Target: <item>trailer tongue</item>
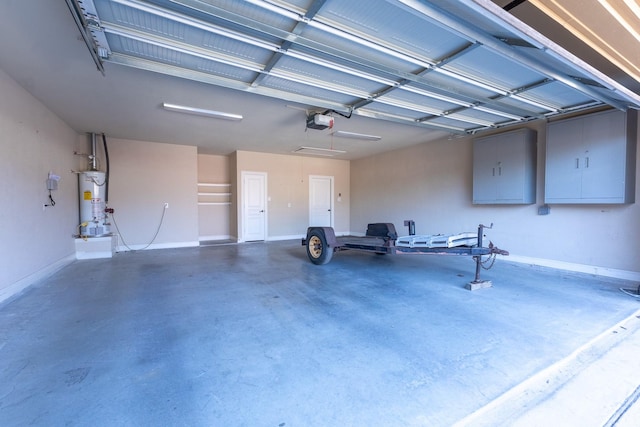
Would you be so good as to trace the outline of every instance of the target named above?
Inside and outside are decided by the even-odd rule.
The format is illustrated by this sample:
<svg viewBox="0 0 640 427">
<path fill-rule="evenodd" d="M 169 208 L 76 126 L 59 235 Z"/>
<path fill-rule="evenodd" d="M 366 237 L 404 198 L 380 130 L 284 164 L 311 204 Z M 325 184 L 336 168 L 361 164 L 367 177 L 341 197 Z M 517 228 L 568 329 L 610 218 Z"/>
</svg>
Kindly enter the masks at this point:
<svg viewBox="0 0 640 427">
<path fill-rule="evenodd" d="M 480 268 L 491 268 L 495 259 L 496 255 L 509 255 L 508 251 L 497 248 L 490 242 L 487 248 L 483 246 L 484 229 L 493 227 L 479 224 L 477 233 L 464 233 L 445 235 L 438 235 L 416 236 L 413 232 L 415 225 L 413 221 L 405 221 L 405 225 L 409 226 L 410 236 L 398 237 L 394 225 L 390 223 L 374 223 L 368 225 L 365 237 L 336 237 L 332 227 L 308 227 L 306 238 L 302 240 L 302 245 L 306 247 L 308 257 L 312 263 L 319 265 L 328 263 L 335 252 L 346 250 L 357 250 L 382 254 L 419 254 L 442 255 L 457 255 L 472 256 L 476 264 L 475 279 L 467 284 L 467 289 L 473 290 L 492 286 L 491 281 L 480 280 Z M 484 255 L 489 256 L 485 260 L 481 259 Z"/>
</svg>

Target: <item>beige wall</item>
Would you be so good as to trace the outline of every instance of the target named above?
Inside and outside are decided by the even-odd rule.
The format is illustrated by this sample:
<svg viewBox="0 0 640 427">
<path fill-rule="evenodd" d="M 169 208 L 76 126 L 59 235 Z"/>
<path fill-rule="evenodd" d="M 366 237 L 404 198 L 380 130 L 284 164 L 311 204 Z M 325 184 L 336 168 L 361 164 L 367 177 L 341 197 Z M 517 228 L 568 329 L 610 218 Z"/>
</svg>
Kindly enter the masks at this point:
<svg viewBox="0 0 640 427">
<path fill-rule="evenodd" d="M 231 186 L 213 187 L 200 186 L 198 190 L 201 193 L 218 193 L 218 195 L 201 195 L 198 197 L 199 203 L 198 209 L 199 223 L 199 240 L 214 240 L 229 239 L 232 234 L 230 227 L 231 205 L 230 207 L 231 196 L 221 196 L 220 193 L 227 193 L 231 192 Z M 230 184 L 230 179 L 229 164 L 230 160 L 228 156 L 219 156 L 198 154 L 198 181 L 201 185 L 203 183 L 216 184 Z M 205 203 L 223 203 L 221 204 L 207 204 Z"/>
<path fill-rule="evenodd" d="M 44 274 L 73 260 L 75 252 L 73 234 L 78 223 L 77 177 L 69 171 L 78 168 L 78 159 L 73 153 L 76 148 L 76 133 L 38 101 L 0 70 L 0 201 L 2 205 L 0 212 L 0 300 L 4 300 L 38 279 L 40 273 Z M 59 187 L 52 194 L 56 204 L 43 210 L 43 204 L 49 204 L 46 180 L 50 171 L 60 176 Z"/>
<path fill-rule="evenodd" d="M 406 219 L 416 220 L 416 234 L 430 234 L 474 231 L 479 223 L 495 223 L 495 229 L 487 231 L 487 236 L 497 245 L 511 252 L 513 260 L 625 278 L 640 279 L 640 172 L 636 173 L 636 203 L 628 205 L 552 205 L 550 215 L 537 215 L 537 207 L 543 204 L 545 140 L 545 122 L 535 122 L 527 126 L 538 130 L 537 203 L 532 205 L 506 206 L 481 206 L 472 204 L 472 138 L 441 140 L 352 162 L 351 174 L 351 224 L 354 231 L 365 232 L 367 222 L 394 222 L 400 235 L 407 234 L 402 222 Z"/>
<path fill-rule="evenodd" d="M 236 183 L 241 182 L 240 174 L 244 171 L 267 173 L 268 196 L 271 200 L 267 202 L 268 218 L 268 240 L 291 238 L 297 238 L 305 235 L 308 226 L 309 210 L 309 175 L 334 176 L 334 227 L 337 233 L 344 234 L 350 231 L 350 165 L 349 161 L 320 158 L 280 155 L 238 151 L 236 155 Z M 242 191 L 236 189 L 234 196 L 236 207 L 235 216 L 237 221 L 238 239 L 242 241 L 241 233 L 242 225 L 241 211 L 239 203 L 242 196 Z M 341 201 L 336 201 L 339 193 Z"/>
<path fill-rule="evenodd" d="M 139 249 L 148 245 L 152 240 L 162 220 L 162 226 L 150 248 L 190 246 L 198 245 L 197 165 L 197 151 L 195 147 L 108 138 L 110 165 L 109 207 L 115 209 L 115 219 L 120 235 L 119 245 L 121 250 L 125 250 L 124 243 L 133 249 Z M 169 208 L 164 211 L 164 203 L 169 203 Z"/>
</svg>

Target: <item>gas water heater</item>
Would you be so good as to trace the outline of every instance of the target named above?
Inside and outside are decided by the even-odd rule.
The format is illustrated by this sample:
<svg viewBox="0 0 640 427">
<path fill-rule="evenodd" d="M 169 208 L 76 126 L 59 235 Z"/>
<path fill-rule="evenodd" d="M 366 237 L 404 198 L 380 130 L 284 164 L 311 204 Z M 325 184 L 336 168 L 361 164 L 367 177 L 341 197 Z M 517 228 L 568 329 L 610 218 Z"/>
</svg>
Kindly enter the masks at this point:
<svg viewBox="0 0 640 427">
<path fill-rule="evenodd" d="M 106 176 L 104 172 L 98 171 L 87 171 L 78 173 L 79 184 L 80 225 L 81 223 L 80 233 L 82 236 L 93 237 L 110 235 L 111 233 L 107 217 L 105 195 Z M 88 225 L 84 226 L 85 222 Z"/>
<path fill-rule="evenodd" d="M 111 235 L 110 224 L 108 217 L 107 207 L 108 187 L 108 154 L 106 155 L 107 159 L 107 173 L 97 170 L 96 153 L 96 136 L 93 132 L 91 135 L 91 154 L 89 158 L 91 161 L 90 170 L 77 173 L 78 177 L 80 221 L 79 231 L 80 237 L 94 237 L 107 236 Z M 106 153 L 106 141 L 103 137 Z"/>
</svg>

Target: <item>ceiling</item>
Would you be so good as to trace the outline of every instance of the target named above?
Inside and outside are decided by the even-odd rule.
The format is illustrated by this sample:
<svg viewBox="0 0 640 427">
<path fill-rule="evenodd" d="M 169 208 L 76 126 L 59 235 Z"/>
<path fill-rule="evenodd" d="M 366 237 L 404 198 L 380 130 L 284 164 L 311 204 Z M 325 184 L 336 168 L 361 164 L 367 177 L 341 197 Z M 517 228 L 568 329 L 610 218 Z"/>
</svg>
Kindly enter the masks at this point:
<svg viewBox="0 0 640 427">
<path fill-rule="evenodd" d="M 512 2 L 434 0 L 430 1 L 340 0 L 239 1 L 207 0 L 70 0 L 66 2 L 3 0 L 0 22 L 0 67 L 78 132 L 104 132 L 108 137 L 193 145 L 202 153 L 225 155 L 237 150 L 290 154 L 303 146 L 323 148 L 339 159 L 353 159 L 446 137 L 451 138 L 606 105 L 621 109 L 640 107 L 640 98 L 625 72 L 610 73 L 611 64 L 553 24 L 535 7 L 526 3 L 512 9 L 513 16 L 499 8 Z M 242 115 L 242 121 L 228 121 L 165 110 L 162 104 L 167 103 Z M 552 31 L 547 37 L 569 41 L 572 51 L 589 53 L 584 62 L 519 21 L 533 15 L 540 31 Z M 333 129 L 306 129 L 307 116 L 320 112 L 334 117 Z M 347 139 L 333 134 L 336 130 L 380 136 L 378 141 Z"/>
</svg>

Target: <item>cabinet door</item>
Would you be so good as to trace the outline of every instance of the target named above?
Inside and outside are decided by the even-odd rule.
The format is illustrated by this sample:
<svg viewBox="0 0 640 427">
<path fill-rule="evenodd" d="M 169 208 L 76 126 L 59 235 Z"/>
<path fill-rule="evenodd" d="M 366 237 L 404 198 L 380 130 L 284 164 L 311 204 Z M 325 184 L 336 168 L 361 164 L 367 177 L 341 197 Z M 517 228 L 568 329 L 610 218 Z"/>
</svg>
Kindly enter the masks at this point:
<svg viewBox="0 0 640 427">
<path fill-rule="evenodd" d="M 546 161 L 545 202 L 556 200 L 580 200 L 582 192 L 582 175 L 581 160 L 584 151 L 583 144 L 583 120 L 571 120 L 564 122 L 560 122 L 549 124 L 547 131 Z"/>
<path fill-rule="evenodd" d="M 473 148 L 473 203 L 495 203 L 497 194 L 495 181 L 496 175 L 495 161 L 496 151 L 496 146 L 493 139 L 484 138 L 474 141 Z"/>
<path fill-rule="evenodd" d="M 527 155 L 524 135 L 518 134 L 499 135 L 495 142 L 500 148 L 496 153 L 496 161 L 495 165 L 496 173 L 496 197 L 497 201 L 505 203 L 520 203 L 524 202 L 525 172 L 526 168 L 525 157 Z"/>
<path fill-rule="evenodd" d="M 593 199 L 604 203 L 609 199 L 620 199 L 624 198 L 625 167 L 626 149 L 625 122 L 624 114 L 617 112 L 597 115 L 591 120 L 584 120 L 584 147 L 580 160 L 582 171 L 582 198 L 587 199 Z"/>
</svg>

